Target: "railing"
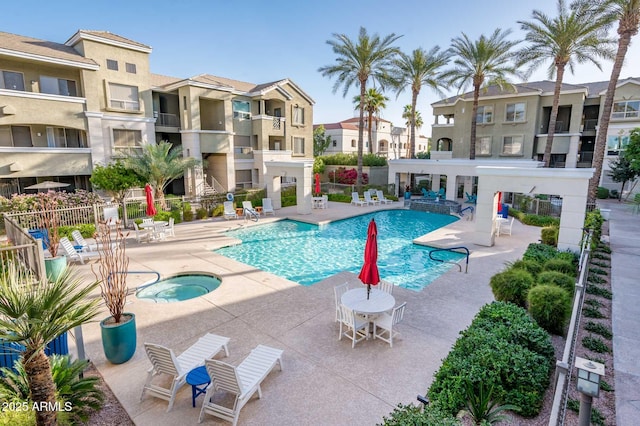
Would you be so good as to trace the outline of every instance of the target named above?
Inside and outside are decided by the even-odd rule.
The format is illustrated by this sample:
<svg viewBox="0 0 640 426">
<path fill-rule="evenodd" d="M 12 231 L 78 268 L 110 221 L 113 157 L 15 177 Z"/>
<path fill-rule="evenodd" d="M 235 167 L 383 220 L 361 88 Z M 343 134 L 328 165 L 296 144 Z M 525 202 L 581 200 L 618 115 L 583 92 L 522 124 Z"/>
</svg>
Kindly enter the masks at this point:
<svg viewBox="0 0 640 426">
<path fill-rule="evenodd" d="M 585 119 L 584 122 L 583 127 L 583 131 L 592 131 L 596 129 L 597 124 L 598 120 L 596 119 Z"/>
<path fill-rule="evenodd" d="M 462 246 L 457 247 L 445 248 L 435 249 L 429 252 L 430 259 L 438 262 L 445 263 L 449 263 L 457 265 L 459 268 L 460 272 L 462 272 L 462 269 L 459 263 L 436 258 L 433 257 L 433 253 L 441 251 L 455 252 L 458 250 L 462 250 L 466 252 L 466 260 L 465 273 L 468 273 L 468 268 L 470 252 L 467 247 Z"/>
<path fill-rule="evenodd" d="M 179 122 L 178 118 L 176 114 L 163 113 L 153 112 L 156 117 L 156 126 L 173 127 L 179 127 Z"/>
<path fill-rule="evenodd" d="M 83 224 L 96 224 L 105 205 L 94 204 L 96 205 L 91 205 L 57 209 L 54 211 L 57 216 L 59 226 L 73 226 Z M 15 212 L 5 213 L 5 218 L 12 218 L 22 228 L 32 229 L 39 227 L 39 219 L 42 213 L 41 211 L 30 211 L 28 212 Z"/>
<path fill-rule="evenodd" d="M 281 128 L 281 117 L 273 117 L 273 129 L 276 130 L 280 130 Z"/>
<path fill-rule="evenodd" d="M 514 197 L 513 207 L 523 213 L 547 216 L 560 217 L 562 209 L 562 204 L 560 199 L 546 200 L 535 198 L 522 194 L 515 194 Z"/>
<path fill-rule="evenodd" d="M 591 240 L 593 235 L 592 230 L 583 241 L 580 258 L 579 267 L 579 278 L 575 286 L 574 298 L 571 318 L 566 339 L 562 360 L 556 362 L 556 371 L 554 396 L 548 425 L 551 426 L 563 425 L 565 416 L 568 393 L 568 385 L 570 381 L 572 367 L 574 362 L 575 352 L 575 347 L 579 329 L 580 319 L 585 290 L 587 274 L 589 267 Z"/>
<path fill-rule="evenodd" d="M 44 279 L 46 275 L 44 261 L 44 251 L 41 243 L 33 238 L 30 234 L 23 229 L 17 221 L 5 214 L 4 220 L 7 234 L 8 241 L 12 244 L 5 247 L 0 247 L 0 270 L 10 262 L 17 262 L 26 269 L 32 272 L 37 280 Z"/>
</svg>

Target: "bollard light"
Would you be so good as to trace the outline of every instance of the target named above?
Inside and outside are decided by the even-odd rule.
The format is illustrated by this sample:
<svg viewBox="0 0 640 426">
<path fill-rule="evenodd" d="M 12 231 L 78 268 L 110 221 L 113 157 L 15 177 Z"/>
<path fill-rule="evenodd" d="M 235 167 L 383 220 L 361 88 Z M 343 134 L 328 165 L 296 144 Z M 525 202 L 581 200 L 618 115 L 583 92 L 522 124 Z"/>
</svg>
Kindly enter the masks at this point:
<svg viewBox="0 0 640 426">
<path fill-rule="evenodd" d="M 577 390 L 583 394 L 593 397 L 599 397 L 600 380 L 605 374 L 605 370 L 604 365 L 599 363 L 578 357 L 576 356 L 575 365 L 578 370 L 577 381 Z"/>
</svg>

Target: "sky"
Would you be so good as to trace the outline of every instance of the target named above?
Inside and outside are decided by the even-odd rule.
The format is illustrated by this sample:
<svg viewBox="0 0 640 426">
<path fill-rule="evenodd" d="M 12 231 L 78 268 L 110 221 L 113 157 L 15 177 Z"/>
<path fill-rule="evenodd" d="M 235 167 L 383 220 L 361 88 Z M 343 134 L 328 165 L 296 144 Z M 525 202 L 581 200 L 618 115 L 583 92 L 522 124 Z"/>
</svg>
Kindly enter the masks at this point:
<svg viewBox="0 0 640 426">
<path fill-rule="evenodd" d="M 465 33 L 473 40 L 484 34 L 488 36 L 497 28 L 512 30 L 512 40 L 521 40 L 524 36 L 517 21 L 530 21 L 534 8 L 552 16 L 556 16 L 557 4 L 556 0 L 539 0 L 533 3 L 510 0 L 385 0 L 296 0 L 263 1 L 255 0 L 154 0 L 66 1 L 34 0 L 27 7 L 19 2 L 4 2 L 0 16 L 0 31 L 63 43 L 79 29 L 108 31 L 151 46 L 150 65 L 153 73 L 185 78 L 205 73 L 258 84 L 289 78 L 314 99 L 314 124 L 337 122 L 356 116 L 352 97 L 360 93 L 355 84 L 343 98 L 343 86 L 334 93 L 334 80 L 322 76 L 318 68 L 335 63 L 336 57 L 327 43 L 336 34 L 344 34 L 356 40 L 360 26 L 383 37 L 392 33 L 402 36 L 396 44 L 404 52 L 409 53 L 419 47 L 429 50 L 436 45 L 444 49 L 449 47 L 451 39 Z M 612 62 L 603 62 L 601 71 L 591 64 L 577 65 L 574 76 L 567 71 L 564 80 L 567 84 L 609 80 Z M 381 116 L 397 126 L 405 126 L 402 110 L 412 100 L 408 89 L 401 93 L 385 92 L 389 100 Z M 425 124 L 420 132 L 429 137 L 434 120 L 430 105 L 442 97 L 425 87 L 419 95 L 417 107 Z M 638 35 L 633 39 L 620 78 L 640 76 L 640 40 Z M 546 64 L 530 76 L 529 81 L 547 80 Z M 457 89 L 445 90 L 445 96 L 456 95 Z"/>
</svg>

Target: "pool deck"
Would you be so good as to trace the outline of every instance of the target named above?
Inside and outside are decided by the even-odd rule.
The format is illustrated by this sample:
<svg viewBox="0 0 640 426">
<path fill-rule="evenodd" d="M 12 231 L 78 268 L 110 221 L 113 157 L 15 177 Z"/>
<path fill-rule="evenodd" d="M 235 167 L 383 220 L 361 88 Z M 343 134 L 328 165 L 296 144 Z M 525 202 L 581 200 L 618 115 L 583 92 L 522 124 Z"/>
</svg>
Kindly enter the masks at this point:
<svg viewBox="0 0 640 426">
<path fill-rule="evenodd" d="M 334 322 L 335 310 L 333 287 L 348 281 L 352 287 L 362 285 L 355 274 L 342 272 L 308 288 L 214 253 L 213 249 L 229 244 L 232 240 L 224 235 L 225 230 L 257 225 L 251 221 L 211 219 L 175 225 L 176 237 L 160 242 L 136 243 L 131 232 L 127 246 L 131 271 L 157 271 L 164 275 L 188 271 L 206 271 L 220 276 L 223 284 L 212 293 L 189 301 L 167 304 L 155 304 L 129 296 L 126 311 L 136 314 L 138 345 L 134 357 L 125 364 L 113 365 L 104 359 L 98 321 L 83 326 L 86 353 L 137 425 L 180 425 L 197 423 L 203 396 L 198 397 L 196 408 L 192 408 L 190 386 L 186 385 L 179 391 L 172 412 L 166 413 L 167 401 L 147 396 L 140 402 L 140 395 L 150 364 L 144 351 L 143 342 L 158 343 L 170 347 L 178 354 L 208 332 L 230 337 L 228 362 L 237 364 L 259 343 L 284 350 L 282 372 L 275 370 L 262 382 L 263 399 L 253 397 L 241 411 L 239 423 L 245 425 L 369 425 L 379 423 L 399 403 L 410 403 L 427 390 L 437 369 L 462 330 L 467 327 L 481 306 L 493 300 L 488 280 L 508 262 L 520 258 L 528 244 L 538 240 L 540 229 L 514 222 L 512 236 L 498 237 L 494 247 L 481 247 L 470 243 L 474 222 L 462 219 L 418 239 L 420 243 L 438 246 L 466 245 L 471 252 L 468 274 L 454 267 L 420 292 L 395 287 L 394 293 L 397 303 L 408 302 L 403 321 L 396 327 L 401 334 L 395 339 L 393 348 L 379 340 L 365 340 L 352 349 L 349 339 L 338 340 L 338 323 Z M 401 207 L 401 203 L 384 206 L 358 207 L 340 203 L 329 203 L 329 209 L 315 210 L 309 215 L 298 215 L 294 206 L 277 210 L 276 217 L 263 218 L 257 224 L 285 218 L 320 223 L 385 209 Z M 136 287 L 149 280 L 151 276 L 129 274 L 129 287 Z M 76 267 L 82 276 L 92 277 L 89 264 Z M 230 424 L 207 415 L 202 424 Z"/>
</svg>

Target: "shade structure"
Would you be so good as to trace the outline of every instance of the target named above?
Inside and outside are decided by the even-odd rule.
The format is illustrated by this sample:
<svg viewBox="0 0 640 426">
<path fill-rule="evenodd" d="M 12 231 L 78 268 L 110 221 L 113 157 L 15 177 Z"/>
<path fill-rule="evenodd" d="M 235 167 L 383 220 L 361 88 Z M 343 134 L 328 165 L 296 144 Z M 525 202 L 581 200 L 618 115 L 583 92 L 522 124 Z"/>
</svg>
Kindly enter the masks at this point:
<svg viewBox="0 0 640 426">
<path fill-rule="evenodd" d="M 359 278 L 363 283 L 367 285 L 367 298 L 368 300 L 371 288 L 371 285 L 376 285 L 380 282 L 380 278 L 377 263 L 377 257 L 378 253 L 377 244 L 377 226 L 374 219 L 371 219 L 368 227 L 367 238 L 364 254 L 364 264 L 359 274 Z"/>
<path fill-rule="evenodd" d="M 154 216 L 158 213 L 154 205 L 153 195 L 153 191 L 152 187 L 148 184 L 145 185 L 146 201 L 147 206 L 146 208 L 146 212 L 147 216 Z"/>
<path fill-rule="evenodd" d="M 69 186 L 70 184 L 58 182 L 50 181 L 44 181 L 24 188 L 25 189 L 53 189 L 65 187 Z"/>
<path fill-rule="evenodd" d="M 320 174 L 316 172 L 315 177 L 315 194 L 320 194 L 321 192 Z"/>
</svg>

